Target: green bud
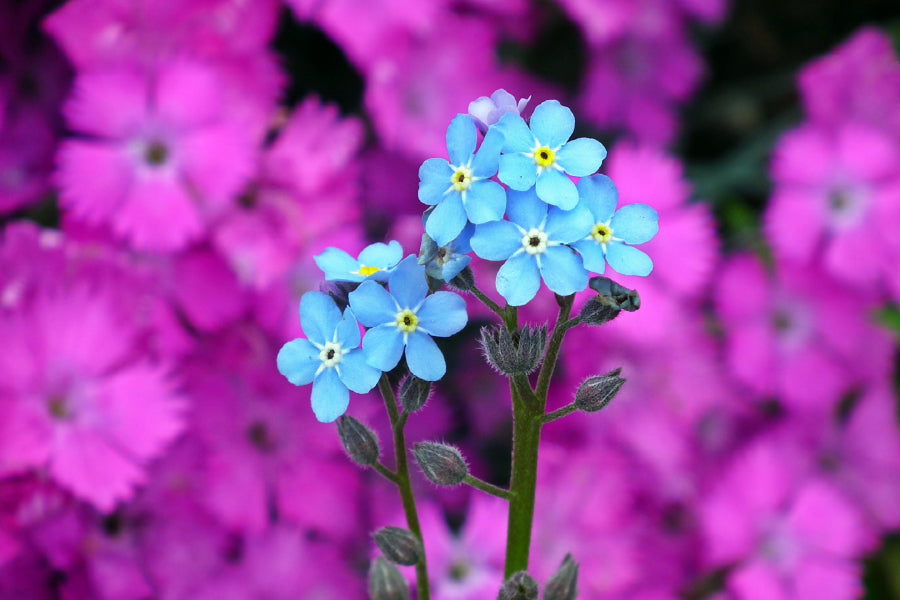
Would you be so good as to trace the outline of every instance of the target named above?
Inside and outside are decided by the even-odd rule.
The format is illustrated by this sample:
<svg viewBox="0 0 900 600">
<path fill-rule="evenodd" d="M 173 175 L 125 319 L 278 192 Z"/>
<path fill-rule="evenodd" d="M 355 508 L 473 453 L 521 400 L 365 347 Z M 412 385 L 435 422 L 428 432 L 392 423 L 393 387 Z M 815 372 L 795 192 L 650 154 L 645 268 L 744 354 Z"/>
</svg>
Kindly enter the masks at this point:
<svg viewBox="0 0 900 600">
<path fill-rule="evenodd" d="M 598 411 L 607 406 L 620 389 L 626 380 L 620 377 L 621 367 L 601 376 L 592 376 L 582 382 L 575 394 L 575 404 L 578 409 L 588 413 Z"/>
<path fill-rule="evenodd" d="M 546 327 L 524 327 L 511 333 L 503 325 L 495 327 L 482 327 L 481 332 L 481 344 L 489 364 L 500 373 L 505 375 L 529 373 L 539 365 L 546 345 Z"/>
<path fill-rule="evenodd" d="M 503 585 L 496 600 L 537 600 L 538 596 L 538 586 L 536 581 L 525 571 L 520 571 L 513 574 Z"/>
<path fill-rule="evenodd" d="M 576 586 L 577 582 L 578 566 L 572 559 L 571 555 L 567 554 L 562 563 L 559 569 L 550 579 L 545 586 L 544 595 L 544 600 L 575 600 L 577 591 Z"/>
<path fill-rule="evenodd" d="M 446 486 L 454 486 L 462 483 L 468 473 L 468 467 L 460 452 L 454 447 L 443 444 L 427 442 L 415 444 L 413 453 L 421 469 L 428 480 L 437 485 Z"/>
<path fill-rule="evenodd" d="M 349 457 L 357 464 L 364 467 L 369 467 L 377 462 L 380 454 L 376 433 L 352 417 L 345 415 L 338 419 L 337 424 L 339 436 L 343 446 Z"/>
<path fill-rule="evenodd" d="M 375 543 L 384 555 L 386 559 L 393 563 L 406 566 L 416 565 L 420 560 L 422 555 L 420 542 L 411 531 L 396 527 L 389 526 L 376 531 L 373 536 Z"/>
<path fill-rule="evenodd" d="M 400 404 L 403 409 L 410 413 L 415 412 L 424 407 L 429 397 L 431 390 L 431 383 L 418 378 L 413 375 L 409 375 L 403 381 L 400 386 L 399 395 Z"/>
<path fill-rule="evenodd" d="M 405 579 L 396 567 L 382 557 L 378 557 L 371 565 L 368 574 L 368 589 L 371 600 L 409 600 L 409 587 Z"/>
</svg>

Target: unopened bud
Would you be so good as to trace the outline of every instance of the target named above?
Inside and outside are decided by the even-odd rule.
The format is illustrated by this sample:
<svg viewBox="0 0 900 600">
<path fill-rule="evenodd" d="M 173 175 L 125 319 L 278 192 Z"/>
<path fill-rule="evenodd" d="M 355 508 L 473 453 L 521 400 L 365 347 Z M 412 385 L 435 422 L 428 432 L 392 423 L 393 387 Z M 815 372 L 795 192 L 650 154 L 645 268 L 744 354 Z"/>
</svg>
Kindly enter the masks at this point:
<svg viewBox="0 0 900 600">
<path fill-rule="evenodd" d="M 420 410 L 426 403 L 429 397 L 431 390 L 431 382 L 426 381 L 416 377 L 412 374 L 405 378 L 401 384 L 399 392 L 399 399 L 402 408 L 408 412 L 414 412 Z"/>
<path fill-rule="evenodd" d="M 626 288 L 606 277 L 592 277 L 589 282 L 589 287 L 599 293 L 597 297 L 607 304 L 622 311 L 634 312 L 640 308 L 640 298 L 637 291 Z"/>
<path fill-rule="evenodd" d="M 503 585 L 496 600 L 537 600 L 538 596 L 538 586 L 536 581 L 525 571 L 520 571 L 513 574 Z"/>
<path fill-rule="evenodd" d="M 580 313 L 581 322 L 594 326 L 600 326 L 612 320 L 618 316 L 621 310 L 604 302 L 600 297 L 596 296 L 585 303 Z"/>
<path fill-rule="evenodd" d="M 470 267 L 466 265 L 448 284 L 454 288 L 464 291 L 471 291 L 474 287 L 475 283 L 474 279 L 474 275 Z"/>
<path fill-rule="evenodd" d="M 581 384 L 576 392 L 574 403 L 579 410 L 586 412 L 596 412 L 607 406 L 620 389 L 626 380 L 620 377 L 621 367 L 604 375 L 590 377 Z"/>
<path fill-rule="evenodd" d="M 511 333 L 503 326 L 496 327 L 482 327 L 481 332 L 481 343 L 488 362 L 499 372 L 506 375 L 528 373 L 534 370 L 540 363 L 546 344 L 546 327 L 524 327 Z"/>
<path fill-rule="evenodd" d="M 559 569 L 550 579 L 547 583 L 544 592 L 544 600 L 575 600 L 577 591 L 576 586 L 577 582 L 578 566 L 572 559 L 571 555 L 567 554 L 562 563 Z"/>
<path fill-rule="evenodd" d="M 371 600 L 409 600 L 409 585 L 397 568 L 382 557 L 378 557 L 370 567 L 368 575 L 368 589 Z"/>
<path fill-rule="evenodd" d="M 417 564 L 421 558 L 421 548 L 418 538 L 410 531 L 396 527 L 389 526 L 376 531 L 373 537 L 376 544 L 388 561 L 399 565 L 410 566 Z"/>
<path fill-rule="evenodd" d="M 454 486 L 462 483 L 468 473 L 468 467 L 460 452 L 454 447 L 448 445 L 428 442 L 424 442 L 414 445 L 414 455 L 421 469 L 428 480 L 437 485 L 448 486 Z"/>
<path fill-rule="evenodd" d="M 377 438 L 374 432 L 354 418 L 344 414 L 337 420 L 338 433 L 343 446 L 348 455 L 356 464 L 366 467 L 371 466 L 377 462 L 380 454 Z"/>
</svg>

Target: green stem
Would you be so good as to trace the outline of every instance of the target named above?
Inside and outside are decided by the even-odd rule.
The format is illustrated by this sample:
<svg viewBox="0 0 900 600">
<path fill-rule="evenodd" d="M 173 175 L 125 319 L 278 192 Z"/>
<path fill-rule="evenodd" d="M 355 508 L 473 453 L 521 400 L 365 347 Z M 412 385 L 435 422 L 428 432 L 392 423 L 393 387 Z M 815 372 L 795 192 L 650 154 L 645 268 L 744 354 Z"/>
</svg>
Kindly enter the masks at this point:
<svg viewBox="0 0 900 600">
<path fill-rule="evenodd" d="M 471 285 L 471 293 L 489 309 L 502 318 L 504 310 L 479 289 L 475 285 Z"/>
<path fill-rule="evenodd" d="M 548 344 L 543 363 L 539 374 L 538 381 L 535 391 L 538 397 L 545 403 L 549 386 L 550 379 L 554 371 L 564 337 L 569 328 L 568 323 L 574 301 L 574 294 L 563 298 L 559 298 L 560 307 L 557 320 L 550 340 Z"/>
<path fill-rule="evenodd" d="M 400 494 L 409 530 L 418 538 L 422 551 L 422 558 L 415 566 L 416 572 L 417 594 L 418 600 L 429 600 L 430 595 L 426 560 L 425 547 L 417 512 L 415 499 L 411 484 L 404 428 L 408 415 L 405 411 L 400 415 L 394 393 L 386 374 L 382 374 L 379 384 L 379 389 L 384 400 L 391 424 L 396 461 L 396 483 Z"/>
<path fill-rule="evenodd" d="M 485 481 L 470 474 L 467 474 L 463 482 L 471 487 L 503 499 L 509 500 L 511 496 L 509 490 L 496 486 Z"/>
<path fill-rule="evenodd" d="M 549 413 L 548 413 L 542 417 L 542 423 L 546 424 L 576 412 L 578 409 L 574 403 L 571 403 L 567 405 Z"/>
</svg>

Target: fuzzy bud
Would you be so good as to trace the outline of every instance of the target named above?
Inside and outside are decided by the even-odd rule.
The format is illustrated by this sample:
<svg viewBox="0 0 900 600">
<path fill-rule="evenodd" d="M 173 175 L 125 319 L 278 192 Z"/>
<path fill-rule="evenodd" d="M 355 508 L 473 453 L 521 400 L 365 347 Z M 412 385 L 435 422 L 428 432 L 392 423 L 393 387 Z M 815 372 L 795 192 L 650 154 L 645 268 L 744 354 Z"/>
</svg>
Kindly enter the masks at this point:
<svg viewBox="0 0 900 600">
<path fill-rule="evenodd" d="M 496 600 L 537 600 L 538 596 L 538 586 L 536 581 L 525 571 L 520 571 L 513 574 L 503 585 Z"/>
<path fill-rule="evenodd" d="M 626 288 L 606 277 L 592 277 L 589 282 L 589 287 L 598 293 L 597 298 L 612 307 L 630 312 L 634 312 L 640 308 L 640 298 L 637 291 Z"/>
<path fill-rule="evenodd" d="M 388 561 L 399 565 L 410 566 L 417 564 L 422 557 L 420 542 L 412 532 L 398 527 L 389 526 L 376 531 L 373 536 L 375 543 Z"/>
<path fill-rule="evenodd" d="M 506 375 L 528 373 L 534 370 L 540 363 L 546 344 L 546 327 L 524 327 L 511 333 L 503 326 L 496 327 L 482 327 L 481 332 L 481 343 L 488 362 L 499 372 Z"/>
<path fill-rule="evenodd" d="M 343 446 L 349 457 L 357 464 L 364 467 L 369 467 L 377 462 L 380 454 L 376 433 L 352 417 L 345 415 L 338 419 L 337 424 L 339 436 Z"/>
<path fill-rule="evenodd" d="M 462 483 L 468 473 L 468 467 L 459 450 L 449 445 L 427 442 L 415 444 L 413 452 L 418 464 L 428 480 L 437 485 L 446 486 L 454 486 Z"/>
<path fill-rule="evenodd" d="M 371 565 L 368 574 L 368 589 L 371 600 L 409 600 L 409 586 L 403 576 L 395 566 L 382 557 L 378 557 Z"/>
<path fill-rule="evenodd" d="M 571 555 L 567 554 L 562 563 L 559 569 L 549 580 L 546 585 L 544 592 L 544 600 L 575 600 L 577 591 L 576 587 L 578 571 L 578 566 L 573 560 Z"/>
<path fill-rule="evenodd" d="M 592 376 L 582 382 L 575 394 L 575 405 L 579 410 L 590 413 L 598 411 L 606 407 L 618 392 L 626 380 L 620 377 L 621 367 L 601 376 Z"/>
<path fill-rule="evenodd" d="M 411 375 L 405 378 L 401 384 L 399 392 L 399 399 L 401 407 L 406 411 L 411 413 L 420 410 L 426 403 L 429 397 L 431 390 L 431 383 Z"/>
<path fill-rule="evenodd" d="M 595 296 L 585 303 L 580 313 L 581 322 L 594 326 L 600 326 L 612 320 L 618 316 L 621 310 L 608 304 L 599 296 Z"/>
</svg>

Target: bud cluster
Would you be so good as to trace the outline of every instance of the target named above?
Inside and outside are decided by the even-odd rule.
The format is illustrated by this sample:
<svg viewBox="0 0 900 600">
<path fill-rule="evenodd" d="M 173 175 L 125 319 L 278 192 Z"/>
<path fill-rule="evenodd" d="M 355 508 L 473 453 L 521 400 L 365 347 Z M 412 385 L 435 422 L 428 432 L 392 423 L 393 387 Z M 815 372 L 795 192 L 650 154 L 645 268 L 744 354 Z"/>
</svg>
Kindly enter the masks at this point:
<svg viewBox="0 0 900 600">
<path fill-rule="evenodd" d="M 502 326 L 481 328 L 481 343 L 488 362 L 499 372 L 506 375 L 531 373 L 540 364 L 546 344 L 547 332 L 546 327 L 533 327 L 527 326 L 511 332 Z"/>
</svg>

